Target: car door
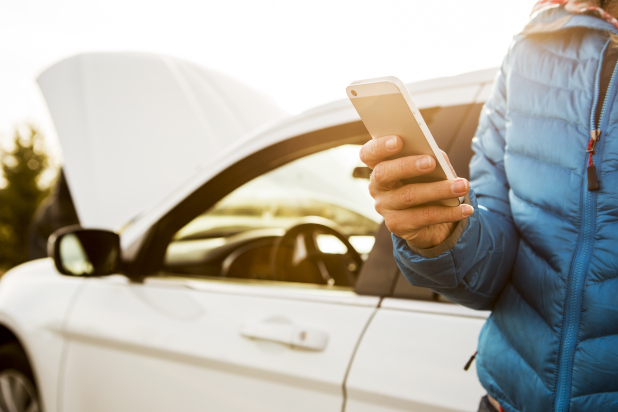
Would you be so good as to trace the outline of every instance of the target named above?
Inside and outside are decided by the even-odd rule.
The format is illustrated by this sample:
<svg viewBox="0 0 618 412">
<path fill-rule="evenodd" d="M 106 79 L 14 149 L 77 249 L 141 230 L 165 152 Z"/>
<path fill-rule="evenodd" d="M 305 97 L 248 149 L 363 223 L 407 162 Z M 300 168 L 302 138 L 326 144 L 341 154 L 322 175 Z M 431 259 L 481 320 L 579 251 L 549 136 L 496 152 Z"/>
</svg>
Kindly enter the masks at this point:
<svg viewBox="0 0 618 412">
<path fill-rule="evenodd" d="M 357 296 L 354 292 L 281 285 L 256 285 L 230 281 L 184 279 L 169 277 L 148 279 L 142 284 L 130 283 L 125 277 L 91 279 L 75 305 L 66 329 L 69 340 L 63 374 L 61 410 L 66 412 L 101 411 L 220 411 L 341 411 L 343 398 L 342 383 L 355 347 L 363 330 L 377 305 L 378 298 Z"/>
<path fill-rule="evenodd" d="M 318 270 L 307 262 L 292 267 L 285 281 L 272 277 L 269 260 L 276 248 L 276 242 L 287 229 L 308 220 L 346 229 L 347 238 L 363 256 L 371 249 L 373 236 L 380 220 L 366 191 L 367 182 L 352 178 L 359 147 L 348 145 L 304 157 L 242 185 L 211 207 L 198 213 L 171 238 L 162 271 L 139 282 L 132 282 L 124 276 L 90 279 L 74 305 L 65 331 L 68 341 L 62 376 L 60 410 L 68 412 L 97 411 L 257 411 L 340 411 L 344 402 L 343 383 L 358 341 L 379 303 L 378 297 L 356 295 L 351 284 L 340 284 L 335 269 L 341 267 L 351 276 L 357 271 L 335 236 L 315 234 L 315 248 L 323 249 L 324 262 L 335 262 Z M 291 258 L 303 260 L 302 254 L 295 250 Z M 306 281 L 311 273 L 319 275 L 316 281 Z M 320 279 L 323 268 L 332 275 Z"/>
<path fill-rule="evenodd" d="M 480 399 L 485 393 L 477 378 L 474 362 L 468 371 L 464 371 L 464 365 L 476 351 L 477 339 L 488 313 L 475 311 L 449 303 L 408 299 L 385 298 L 363 337 L 357 352 L 346 383 L 347 395 L 345 412 L 391 412 L 398 411 L 441 412 L 463 411 L 472 412 L 477 410 Z"/>
</svg>

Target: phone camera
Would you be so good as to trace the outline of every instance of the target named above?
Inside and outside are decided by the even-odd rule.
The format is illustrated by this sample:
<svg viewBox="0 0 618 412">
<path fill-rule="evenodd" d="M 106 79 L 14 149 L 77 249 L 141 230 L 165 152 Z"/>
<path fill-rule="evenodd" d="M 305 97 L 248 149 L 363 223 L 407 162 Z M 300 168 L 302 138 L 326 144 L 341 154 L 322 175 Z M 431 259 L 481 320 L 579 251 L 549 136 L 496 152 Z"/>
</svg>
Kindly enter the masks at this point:
<svg viewBox="0 0 618 412">
<path fill-rule="evenodd" d="M 355 90 L 351 90 L 351 94 L 354 96 L 357 96 L 357 92 Z"/>
</svg>

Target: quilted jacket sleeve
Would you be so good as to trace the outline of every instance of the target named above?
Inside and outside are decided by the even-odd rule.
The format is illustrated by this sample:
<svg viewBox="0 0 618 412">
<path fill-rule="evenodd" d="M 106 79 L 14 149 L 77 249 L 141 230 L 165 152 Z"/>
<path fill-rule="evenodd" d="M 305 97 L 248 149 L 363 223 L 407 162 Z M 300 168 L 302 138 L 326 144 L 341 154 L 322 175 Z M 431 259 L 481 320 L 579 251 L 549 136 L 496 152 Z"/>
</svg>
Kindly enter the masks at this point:
<svg viewBox="0 0 618 412">
<path fill-rule="evenodd" d="M 405 240 L 393 235 L 395 257 L 401 270 L 410 283 L 417 286 L 428 287 L 455 302 L 476 309 L 490 309 L 506 284 L 512 268 L 519 241 L 519 236 L 512 219 L 508 194 L 509 188 L 504 166 L 505 141 L 506 83 L 504 63 L 495 83 L 493 95 L 483 109 L 473 144 L 474 156 L 470 164 L 471 180 L 470 201 L 476 212 L 468 218 L 466 226 L 457 242 L 453 247 L 434 257 L 427 257 L 410 249 Z"/>
</svg>

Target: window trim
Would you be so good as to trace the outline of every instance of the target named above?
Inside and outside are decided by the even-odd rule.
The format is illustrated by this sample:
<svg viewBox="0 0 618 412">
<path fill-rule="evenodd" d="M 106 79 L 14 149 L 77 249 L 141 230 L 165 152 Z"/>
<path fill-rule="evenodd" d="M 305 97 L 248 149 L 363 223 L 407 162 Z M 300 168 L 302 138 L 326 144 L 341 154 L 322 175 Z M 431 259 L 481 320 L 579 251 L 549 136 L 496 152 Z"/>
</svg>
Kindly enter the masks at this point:
<svg viewBox="0 0 618 412">
<path fill-rule="evenodd" d="M 197 278 L 185 275 L 163 274 L 159 276 L 146 278 L 144 282 L 145 286 L 160 287 L 179 287 L 209 293 L 239 295 L 277 299 L 298 300 L 318 303 L 368 307 L 377 307 L 382 298 L 375 296 L 360 295 L 354 292 L 352 288 L 291 282 L 254 280 L 210 277 Z"/>
</svg>

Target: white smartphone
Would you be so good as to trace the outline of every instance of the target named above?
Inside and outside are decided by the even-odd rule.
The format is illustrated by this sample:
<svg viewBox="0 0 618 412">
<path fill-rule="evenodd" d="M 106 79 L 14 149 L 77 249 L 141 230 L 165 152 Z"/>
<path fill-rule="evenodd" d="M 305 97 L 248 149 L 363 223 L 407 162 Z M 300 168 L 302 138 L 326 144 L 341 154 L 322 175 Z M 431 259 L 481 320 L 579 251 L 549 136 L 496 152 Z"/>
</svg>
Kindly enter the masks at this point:
<svg viewBox="0 0 618 412">
<path fill-rule="evenodd" d="M 417 183 L 424 183 L 457 179 L 456 175 L 442 154 L 406 87 L 398 78 L 391 76 L 352 82 L 346 89 L 347 94 L 372 138 L 376 138 L 390 135 L 398 135 L 403 141 L 403 148 L 398 154 L 387 159 L 393 159 L 406 156 L 419 155 L 428 155 L 436 159 L 436 168 L 430 173 L 418 177 L 402 180 L 404 184 Z M 465 197 L 460 197 L 431 203 L 449 206 L 459 206 L 463 201 Z"/>
</svg>

